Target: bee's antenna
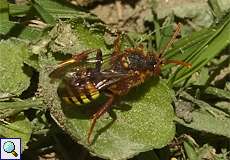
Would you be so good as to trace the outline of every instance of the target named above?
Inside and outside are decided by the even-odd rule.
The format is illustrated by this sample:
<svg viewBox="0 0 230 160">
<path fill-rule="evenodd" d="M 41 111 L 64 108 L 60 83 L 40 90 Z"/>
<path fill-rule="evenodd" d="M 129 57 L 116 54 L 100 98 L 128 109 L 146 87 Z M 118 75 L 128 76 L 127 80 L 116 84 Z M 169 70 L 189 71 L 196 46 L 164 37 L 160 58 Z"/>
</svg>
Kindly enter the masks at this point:
<svg viewBox="0 0 230 160">
<path fill-rule="evenodd" d="M 175 31 L 172 37 L 169 42 L 164 46 L 166 47 L 162 47 L 164 48 L 160 50 L 158 57 L 160 59 L 162 58 L 164 53 L 168 50 L 175 41 L 177 36 L 178 36 L 179 32 L 180 34 L 182 24 L 180 23 L 178 23 Z M 190 68 L 192 65 L 189 63 L 184 62 L 179 60 L 163 60 L 162 62 L 163 64 L 167 64 L 172 63 L 178 65 L 182 65 L 182 66 Z"/>
<path fill-rule="evenodd" d="M 192 67 L 192 64 L 188 63 L 178 60 L 166 60 L 162 63 L 166 64 L 173 63 L 174 64 L 181 65 L 185 67 L 189 67 L 188 68 Z"/>
<path fill-rule="evenodd" d="M 165 45 L 166 46 L 162 48 L 159 53 L 159 57 L 163 57 L 161 56 L 169 49 L 176 39 L 176 38 L 179 34 L 181 30 L 181 25 L 183 24 L 179 23 L 178 22 L 176 29 L 176 30 L 173 35 L 169 42 Z"/>
</svg>

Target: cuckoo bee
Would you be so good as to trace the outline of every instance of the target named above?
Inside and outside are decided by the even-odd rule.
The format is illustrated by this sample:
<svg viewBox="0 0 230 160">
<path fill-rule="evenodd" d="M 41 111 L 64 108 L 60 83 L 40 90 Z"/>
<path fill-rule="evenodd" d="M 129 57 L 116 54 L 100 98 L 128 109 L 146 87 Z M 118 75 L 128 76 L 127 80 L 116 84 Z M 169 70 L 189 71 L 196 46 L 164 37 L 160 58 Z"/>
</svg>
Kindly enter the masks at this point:
<svg viewBox="0 0 230 160">
<path fill-rule="evenodd" d="M 144 47 L 138 46 L 140 47 L 127 48 L 123 51 L 121 51 L 120 42 L 120 33 L 114 42 L 114 51 L 110 54 L 102 56 L 102 51 L 99 49 L 93 49 L 84 51 L 81 53 L 73 55 L 73 57 L 59 64 L 57 68 L 52 72 L 50 74 L 50 78 L 53 80 L 57 79 L 61 79 L 64 83 L 66 91 L 66 95 L 62 97 L 64 101 L 71 102 L 78 105 L 89 103 L 99 97 L 100 94 L 104 94 L 108 97 L 106 102 L 100 106 L 97 112 L 93 114 L 90 127 L 88 131 L 88 135 L 87 140 L 90 144 L 91 135 L 98 119 L 111 108 L 115 100 L 119 97 L 128 93 L 130 89 L 141 84 L 148 78 L 152 76 L 159 76 L 161 67 L 164 64 L 173 63 L 184 66 L 188 67 L 192 66 L 189 64 L 181 61 L 175 60 L 167 60 L 163 58 L 165 52 L 172 44 L 180 31 L 180 25 L 178 25 L 176 30 L 173 35 L 171 39 L 167 44 L 158 54 L 150 53 L 146 53 L 143 48 Z"/>
</svg>

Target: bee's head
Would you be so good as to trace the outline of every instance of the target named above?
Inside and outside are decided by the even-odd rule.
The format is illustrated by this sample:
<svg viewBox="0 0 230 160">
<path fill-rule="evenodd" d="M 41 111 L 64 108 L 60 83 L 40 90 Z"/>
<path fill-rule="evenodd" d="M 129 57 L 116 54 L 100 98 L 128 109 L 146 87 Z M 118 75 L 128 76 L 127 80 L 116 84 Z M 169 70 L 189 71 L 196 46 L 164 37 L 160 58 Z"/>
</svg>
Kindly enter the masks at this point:
<svg viewBox="0 0 230 160">
<path fill-rule="evenodd" d="M 192 65 L 189 63 L 184 62 L 179 60 L 175 60 L 171 59 L 167 60 L 163 58 L 162 54 L 158 54 L 160 55 L 155 55 L 154 57 L 155 65 L 153 67 L 153 71 L 155 75 L 159 75 L 161 70 L 162 65 L 167 64 L 173 63 L 174 64 L 178 65 L 182 65 L 182 66 L 190 68 Z"/>
</svg>

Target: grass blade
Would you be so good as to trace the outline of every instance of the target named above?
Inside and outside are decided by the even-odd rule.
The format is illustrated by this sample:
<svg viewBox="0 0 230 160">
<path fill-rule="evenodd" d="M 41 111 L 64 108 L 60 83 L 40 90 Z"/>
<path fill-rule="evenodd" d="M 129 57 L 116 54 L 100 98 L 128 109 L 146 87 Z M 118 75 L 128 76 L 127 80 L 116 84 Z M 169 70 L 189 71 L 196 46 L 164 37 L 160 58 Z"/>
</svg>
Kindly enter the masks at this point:
<svg viewBox="0 0 230 160">
<path fill-rule="evenodd" d="M 172 75 L 169 80 L 168 83 L 170 86 L 174 86 L 187 78 L 206 64 L 213 58 L 230 43 L 230 15 L 229 15 L 226 20 L 221 26 L 216 29 L 214 34 L 205 42 L 204 42 L 197 48 L 195 52 L 186 58 L 187 59 L 186 61 L 191 63 L 193 67 L 189 69 L 181 67 L 176 70 L 175 74 Z"/>
<path fill-rule="evenodd" d="M 36 2 L 38 1 L 34 0 L 32 1 L 32 5 L 41 17 L 45 22 L 51 25 L 54 25 L 55 23 L 55 19 L 46 11 L 48 10 L 46 10 Z"/>
</svg>

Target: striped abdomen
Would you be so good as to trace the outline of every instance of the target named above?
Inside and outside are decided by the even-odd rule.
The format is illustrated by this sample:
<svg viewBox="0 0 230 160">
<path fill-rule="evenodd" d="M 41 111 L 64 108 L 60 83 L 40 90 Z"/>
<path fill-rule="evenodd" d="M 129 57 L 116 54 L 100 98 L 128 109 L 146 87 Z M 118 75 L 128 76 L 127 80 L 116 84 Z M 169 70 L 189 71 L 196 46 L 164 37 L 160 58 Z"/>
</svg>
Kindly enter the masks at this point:
<svg viewBox="0 0 230 160">
<path fill-rule="evenodd" d="M 100 94 L 96 87 L 95 87 L 93 83 L 88 81 L 88 82 L 83 84 L 77 85 L 72 86 L 68 84 L 64 84 L 66 85 L 65 87 L 66 93 L 63 93 L 62 97 L 64 101 L 68 102 L 69 103 L 73 103 L 79 105 L 85 104 L 90 102 L 98 97 L 99 97 Z"/>
</svg>

